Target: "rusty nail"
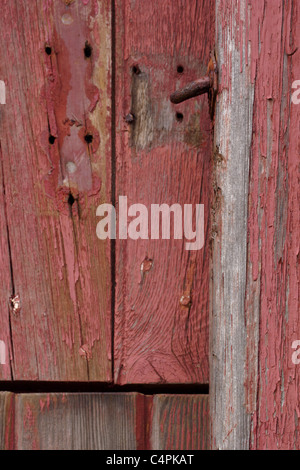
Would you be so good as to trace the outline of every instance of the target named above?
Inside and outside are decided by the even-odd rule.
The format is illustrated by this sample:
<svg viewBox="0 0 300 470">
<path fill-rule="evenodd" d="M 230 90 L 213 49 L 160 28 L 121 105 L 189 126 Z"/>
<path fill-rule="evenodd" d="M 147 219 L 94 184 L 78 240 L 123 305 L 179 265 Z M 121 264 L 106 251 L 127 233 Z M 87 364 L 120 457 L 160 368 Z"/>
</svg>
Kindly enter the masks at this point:
<svg viewBox="0 0 300 470">
<path fill-rule="evenodd" d="M 185 307 L 190 307 L 192 303 L 192 301 L 190 295 L 183 295 L 180 299 L 180 304 Z"/>
<path fill-rule="evenodd" d="M 209 110 L 211 118 L 213 120 L 216 100 L 218 89 L 218 69 L 215 54 L 213 50 L 210 59 L 207 70 L 207 75 L 187 84 L 184 88 L 178 90 L 171 94 L 170 99 L 172 103 L 177 104 L 194 97 L 207 93 L 209 101 Z"/>
<path fill-rule="evenodd" d="M 133 114 L 131 113 L 130 113 L 126 115 L 125 119 L 126 123 L 131 124 L 135 121 L 135 118 Z"/>
<path fill-rule="evenodd" d="M 206 76 L 206 77 L 201 78 L 189 83 L 182 89 L 178 90 L 171 94 L 170 99 L 172 103 L 177 104 L 194 97 L 199 96 L 203 94 L 208 93 L 211 87 L 211 81 L 210 77 Z"/>
</svg>

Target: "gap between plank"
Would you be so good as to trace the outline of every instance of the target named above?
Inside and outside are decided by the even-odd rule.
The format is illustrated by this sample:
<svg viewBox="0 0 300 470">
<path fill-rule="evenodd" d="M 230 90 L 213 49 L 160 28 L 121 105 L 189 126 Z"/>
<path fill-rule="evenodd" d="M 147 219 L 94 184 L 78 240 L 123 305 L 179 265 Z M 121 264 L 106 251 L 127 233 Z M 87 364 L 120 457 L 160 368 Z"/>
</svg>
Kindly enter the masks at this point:
<svg viewBox="0 0 300 470">
<path fill-rule="evenodd" d="M 12 382 L 4 381 L 0 381 L 0 392 L 27 393 L 139 393 L 147 395 L 165 394 L 178 395 L 209 395 L 209 384 L 164 384 L 146 385 L 142 384 L 121 386 L 107 383 L 93 382 L 94 383 L 78 382 L 38 382 L 16 381 Z"/>
</svg>

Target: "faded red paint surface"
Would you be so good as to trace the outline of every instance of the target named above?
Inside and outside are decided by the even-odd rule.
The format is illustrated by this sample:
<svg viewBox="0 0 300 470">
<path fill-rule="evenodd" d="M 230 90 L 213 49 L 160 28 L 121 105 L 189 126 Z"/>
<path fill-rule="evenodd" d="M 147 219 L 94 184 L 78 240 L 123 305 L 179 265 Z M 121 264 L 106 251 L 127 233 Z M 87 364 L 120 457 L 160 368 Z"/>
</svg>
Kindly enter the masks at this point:
<svg viewBox="0 0 300 470">
<path fill-rule="evenodd" d="M 6 82 L 7 105 L 1 105 L 0 190 L 0 340 L 5 343 L 7 362 L 0 366 L 0 380 L 88 380 L 111 381 L 111 246 L 96 239 L 96 206 L 111 201 L 111 178 L 115 177 L 116 196 L 127 195 L 129 204 L 205 204 L 205 248 L 198 252 L 186 252 L 183 241 L 139 240 L 116 241 L 116 293 L 114 341 L 115 380 L 118 384 L 139 383 L 208 383 L 209 223 L 212 126 L 206 96 L 177 106 L 169 104 L 170 93 L 205 74 L 214 40 L 214 10 L 210 1 L 116 2 L 115 89 L 111 89 L 111 2 L 98 0 L 26 2 L 2 0 L 0 26 L 4 47 L 0 59 L 0 79 Z M 246 355 L 245 408 L 251 417 L 250 445 L 254 449 L 299 449 L 299 366 L 292 362 L 292 342 L 300 339 L 299 314 L 299 124 L 300 106 L 291 102 L 292 83 L 300 78 L 300 9 L 297 0 L 221 0 L 219 4 L 225 28 L 230 20 L 230 36 L 240 53 L 240 73 L 245 65 L 250 69 L 248 86 L 254 88 L 254 99 L 249 198 L 247 283 L 245 317 L 247 332 Z M 136 396 L 135 430 L 138 448 L 150 447 L 154 434 L 150 424 L 156 415 L 161 433 L 166 429 L 165 446 L 181 446 L 182 429 L 176 407 L 164 409 L 159 400 Z M 30 436 L 37 417 L 50 409 L 47 398 L 39 400 L 37 413 L 29 403 L 21 419 L 24 430 Z M 232 86 L 232 59 L 229 47 L 223 52 L 229 62 L 222 67 L 222 89 L 237 93 Z M 116 168 L 111 167 L 111 95 L 115 101 Z M 182 400 L 185 415 L 202 415 L 198 404 Z M 12 417 L 4 438 L 6 447 L 12 447 Z M 183 439 L 193 446 L 193 433 L 189 428 Z M 32 439 L 32 447 L 38 447 L 38 430 Z M 8 416 L 14 416 L 11 401 Z"/>
<path fill-rule="evenodd" d="M 0 272 L 0 287 L 1 291 L 0 300 L 0 309 L 1 313 L 0 318 L 0 340 L 5 344 L 5 360 L 6 364 L 0 364 L 0 373 L 4 380 L 11 380 L 11 373 L 9 361 L 9 352 L 11 343 L 9 323 L 9 298 L 2 294 L 11 292 L 10 260 L 9 258 L 8 241 L 7 225 L 6 221 L 7 219 L 5 199 L 5 188 L 3 176 L 3 164 L 1 164 L 0 169 L 0 265 L 1 267 Z M 0 142 L 0 154 L 1 162 L 3 161 L 2 150 L 2 146 Z"/>
<path fill-rule="evenodd" d="M 208 397 L 200 395 L 158 395 L 150 396 L 134 393 L 103 394 L 99 393 L 81 393 L 17 394 L 1 393 L 0 398 L 0 450 L 148 450 L 200 450 L 207 449 L 209 445 L 208 426 Z"/>
<path fill-rule="evenodd" d="M 9 365 L 0 369 L 0 379 L 35 380 L 111 380 L 111 300 L 110 243 L 100 243 L 96 235 L 96 207 L 102 202 L 110 200 L 110 151 L 110 113 L 111 85 L 110 81 L 111 3 L 106 1 L 70 2 L 49 0 L 44 2 L 3 1 L 1 5 L 1 40 L 6 45 L 0 60 L 0 74 L 7 87 L 7 104 L 1 107 L 1 206 L 0 213 L 2 258 L 1 277 L 1 333 L 8 349 Z M 20 297 L 20 308 L 17 312 L 8 300 L 16 295 Z M 83 53 L 87 45 L 91 53 Z"/>
<path fill-rule="evenodd" d="M 136 445 L 137 450 L 151 450 L 151 425 L 153 418 L 153 396 L 149 396 L 137 394 L 136 399 L 136 418 L 135 431 L 136 439 L 137 447 Z"/>
<path fill-rule="evenodd" d="M 299 296 L 299 247 L 300 243 L 299 226 L 300 217 L 299 204 L 300 106 L 291 103 L 292 83 L 300 77 L 300 10 L 299 1 L 276 1 L 252 2 L 251 19 L 249 27 L 249 38 L 251 45 L 252 80 L 255 85 L 254 122 L 252 152 L 249 227 L 249 252 L 252 268 L 252 284 L 260 284 L 260 302 L 258 382 L 257 402 L 254 407 L 252 447 L 260 449 L 299 449 L 299 429 L 300 410 L 299 406 L 300 376 L 299 366 L 292 363 L 292 344 L 295 339 L 300 339 Z"/>
<path fill-rule="evenodd" d="M 1 124 L 1 240 L 3 263 L 1 277 L 3 315 L 1 319 L 1 340 L 6 344 L 8 361 L 0 371 L 0 379 L 31 380 L 111 381 L 111 327 L 112 323 L 111 300 L 111 245 L 96 238 L 96 208 L 100 203 L 112 201 L 111 186 L 116 171 L 116 195 L 128 195 L 128 203 L 140 202 L 149 207 L 154 203 L 205 204 L 205 248 L 196 253 L 184 250 L 186 241 L 122 242 L 116 244 L 115 380 L 119 383 L 192 383 L 208 381 L 208 286 L 209 181 L 212 129 L 206 96 L 175 107 L 169 100 L 171 92 L 206 73 L 213 41 L 214 13 L 207 3 L 184 5 L 180 1 L 166 2 L 161 10 L 157 4 L 121 2 L 116 7 L 116 90 L 111 87 L 112 4 L 105 1 L 50 1 L 26 4 L 15 1 L 2 3 L 1 30 L 6 47 L 0 61 L 0 71 L 7 87 L 7 104 L 3 109 Z M 116 168 L 111 167 L 111 97 L 116 102 Z M 123 117 L 130 111 L 137 115 L 131 133 Z"/>
<path fill-rule="evenodd" d="M 208 396 L 202 397 L 199 395 L 172 395 L 168 396 L 164 395 L 156 395 L 153 400 L 153 418 L 152 422 L 156 422 L 156 429 L 154 430 L 152 425 L 152 434 L 151 436 L 153 448 L 156 448 L 155 443 L 158 434 L 161 444 L 160 448 L 165 450 L 172 449 L 187 449 L 194 450 L 209 449 L 209 435 L 207 431 L 208 417 Z"/>
<path fill-rule="evenodd" d="M 203 96 L 176 106 L 171 104 L 169 98 L 173 91 L 206 74 L 214 36 L 214 10 L 209 2 L 184 2 L 177 1 L 151 2 L 116 2 L 116 197 L 124 195 L 128 196 L 128 205 L 142 202 L 148 209 L 150 215 L 151 204 L 205 204 L 205 247 L 197 252 L 186 252 L 183 240 L 116 240 L 116 299 L 114 344 L 115 358 L 115 381 L 120 384 L 133 383 L 206 383 L 208 379 L 208 353 L 209 245 L 209 182 L 212 147 L 212 130 L 207 97 Z M 135 120 L 129 124 L 124 118 L 131 113 Z M 177 70 L 178 66 L 183 67 L 183 73 Z"/>
<path fill-rule="evenodd" d="M 300 338 L 299 279 L 299 119 L 300 107 L 292 102 L 293 84 L 300 77 L 299 26 L 299 2 L 291 0 L 218 0 L 217 17 L 218 21 L 217 50 L 221 52 L 219 60 L 222 64 L 215 138 L 222 149 L 217 148 L 216 175 L 216 195 L 218 231 L 214 251 L 213 276 L 222 299 L 213 294 L 213 311 L 215 327 L 211 339 L 214 346 L 212 360 L 214 367 L 210 387 L 213 422 L 213 445 L 218 448 L 287 449 L 299 449 L 299 365 L 292 363 L 292 342 Z M 231 253 L 235 250 L 232 241 L 238 239 L 240 258 L 236 261 Z M 234 295 L 235 282 L 241 287 L 238 291 L 239 299 Z M 231 219 L 238 230 L 232 231 L 230 224 Z M 242 202 L 236 199 L 235 187 Z"/>
</svg>

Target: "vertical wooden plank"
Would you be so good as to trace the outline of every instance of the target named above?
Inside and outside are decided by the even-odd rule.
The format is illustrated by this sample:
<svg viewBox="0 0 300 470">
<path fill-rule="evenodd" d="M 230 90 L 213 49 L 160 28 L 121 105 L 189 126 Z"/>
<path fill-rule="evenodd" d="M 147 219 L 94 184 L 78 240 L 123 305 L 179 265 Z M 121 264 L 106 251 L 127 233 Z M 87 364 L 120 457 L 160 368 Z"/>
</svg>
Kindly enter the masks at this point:
<svg viewBox="0 0 300 470">
<path fill-rule="evenodd" d="M 0 380 L 10 380 L 12 376 L 11 375 L 10 360 L 12 356 L 10 333 L 9 308 L 9 300 L 11 293 L 11 277 L 10 254 L 10 250 L 8 238 L 8 225 L 5 201 L 5 184 L 2 165 L 0 165 L 0 268 L 0 333 Z M 2 109 L 0 106 L 0 124 L 2 119 Z M 0 158 L 2 163 L 2 157 L 1 142 L 0 145 Z"/>
<path fill-rule="evenodd" d="M 205 450 L 209 448 L 209 443 L 208 396 L 194 395 L 156 395 L 153 399 L 152 417 L 151 424 L 151 448 L 155 450 Z"/>
<path fill-rule="evenodd" d="M 14 450 L 14 394 L 5 392 L 0 392 L 0 450 Z"/>
<path fill-rule="evenodd" d="M 209 192 L 212 126 L 209 116 L 207 97 L 202 97 L 174 106 L 169 101 L 170 93 L 206 73 L 214 36 L 214 11 L 209 1 L 183 2 L 179 0 L 156 2 L 126 0 L 116 2 L 116 204 L 118 213 L 120 196 L 127 197 L 128 207 L 138 203 L 146 206 L 150 218 L 151 204 L 194 204 L 204 204 L 205 220 L 205 247 L 197 251 L 187 251 L 185 247 L 186 240 L 162 240 L 144 239 L 116 239 L 116 294 L 114 350 L 115 354 L 115 381 L 120 384 L 133 383 L 208 383 L 208 313 L 209 283 L 208 263 L 209 259 Z M 135 117 L 130 123 L 130 113 Z"/>
<path fill-rule="evenodd" d="M 28 394 L 16 396 L 16 450 L 22 450 L 136 450 L 136 394 L 96 394 Z"/>
<path fill-rule="evenodd" d="M 300 80 L 300 6 L 298 1 L 267 0 L 256 4 L 251 16 L 249 35 L 252 46 L 252 81 L 255 77 L 255 95 L 250 194 L 249 235 L 248 293 L 247 318 L 254 305 L 259 312 L 259 339 L 257 392 L 249 407 L 252 417 L 251 447 L 255 449 L 299 449 L 300 416 L 299 405 L 300 381 L 299 365 L 293 361 L 293 342 L 300 340 L 299 272 L 300 220 L 299 198 L 300 106 L 292 97 L 294 80 Z"/>
<path fill-rule="evenodd" d="M 216 158 L 214 176 L 218 207 L 215 224 L 218 230 L 213 249 L 212 311 L 210 408 L 212 420 L 212 445 L 221 449 L 299 449 L 299 365 L 293 362 L 293 342 L 300 339 L 299 320 L 299 120 L 300 107 L 292 100 L 293 85 L 300 75 L 300 56 L 297 47 L 299 40 L 299 2 L 277 0 L 253 1 L 217 0 L 217 46 L 221 77 L 220 93 L 216 121 Z"/>
<path fill-rule="evenodd" d="M 18 296 L 19 302 L 11 303 L 10 320 L 13 349 L 12 356 L 13 378 L 17 380 L 89 380 L 106 381 L 111 379 L 111 298 L 110 243 L 100 243 L 96 236 L 96 207 L 103 201 L 110 200 L 110 170 L 111 34 L 111 2 L 93 0 L 21 2 L 14 0 L 2 2 L 0 24 L 3 45 L 0 61 L 1 76 L 6 83 L 7 103 L 1 109 L 1 154 L 12 270 L 12 285 L 9 293 L 5 287 L 1 301 L 5 305 L 11 296 Z"/>
<path fill-rule="evenodd" d="M 245 374 L 247 331 L 245 320 L 246 269 L 247 263 L 247 227 L 250 149 L 252 132 L 253 86 L 250 80 L 250 67 L 248 63 L 248 39 L 246 34 L 248 18 L 248 1 L 216 0 L 216 15 L 217 29 L 216 33 L 217 53 L 220 75 L 220 89 L 216 115 L 214 169 L 214 218 L 212 222 L 214 229 L 214 236 L 212 252 L 212 265 L 210 335 L 211 354 L 210 385 L 210 407 L 212 423 L 212 447 L 219 449 L 245 449 L 249 446 L 250 418 L 245 409 Z"/>
</svg>

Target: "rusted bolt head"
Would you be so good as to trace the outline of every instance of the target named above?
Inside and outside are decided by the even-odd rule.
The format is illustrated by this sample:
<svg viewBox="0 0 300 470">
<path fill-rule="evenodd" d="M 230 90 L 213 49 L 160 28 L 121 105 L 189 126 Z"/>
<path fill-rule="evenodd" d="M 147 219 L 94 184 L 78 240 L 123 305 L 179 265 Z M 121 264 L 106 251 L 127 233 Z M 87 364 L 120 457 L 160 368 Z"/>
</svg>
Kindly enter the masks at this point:
<svg viewBox="0 0 300 470">
<path fill-rule="evenodd" d="M 125 117 L 125 121 L 126 123 L 131 124 L 135 121 L 135 118 L 133 114 L 132 113 L 128 113 Z"/>
<path fill-rule="evenodd" d="M 180 299 L 180 304 L 185 307 L 190 307 L 192 302 L 191 299 L 190 295 L 184 294 L 186 295 L 183 295 Z"/>
</svg>

